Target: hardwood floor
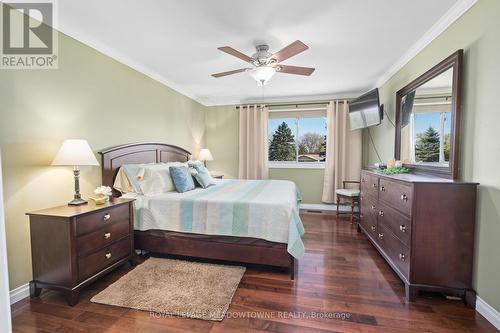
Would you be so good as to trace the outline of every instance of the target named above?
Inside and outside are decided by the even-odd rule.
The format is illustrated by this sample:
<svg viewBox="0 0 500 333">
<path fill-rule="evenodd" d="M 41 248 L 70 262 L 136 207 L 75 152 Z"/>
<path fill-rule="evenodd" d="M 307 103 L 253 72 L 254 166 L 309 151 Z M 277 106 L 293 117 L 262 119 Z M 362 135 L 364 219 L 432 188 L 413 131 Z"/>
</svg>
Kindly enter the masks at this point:
<svg viewBox="0 0 500 333">
<path fill-rule="evenodd" d="M 298 262 L 298 273 L 294 282 L 289 280 L 289 274 L 276 270 L 252 267 L 247 270 L 234 296 L 229 312 L 231 316 L 220 322 L 215 322 L 192 319 L 159 317 L 146 312 L 91 303 L 88 299 L 128 271 L 126 267 L 110 274 L 82 291 L 79 304 L 74 307 L 67 306 L 62 295 L 55 292 L 43 292 L 39 299 L 26 299 L 12 305 L 13 332 L 235 332 L 298 332 L 302 333 L 319 332 L 495 332 L 498 331 L 473 309 L 466 308 L 461 301 L 447 300 L 438 295 L 426 295 L 410 305 L 405 301 L 403 285 L 365 237 L 349 224 L 347 218 L 337 221 L 333 215 L 311 214 L 302 214 L 306 232 L 304 239 L 306 246 L 306 255 Z M 245 313 L 246 317 L 237 316 Z"/>
</svg>

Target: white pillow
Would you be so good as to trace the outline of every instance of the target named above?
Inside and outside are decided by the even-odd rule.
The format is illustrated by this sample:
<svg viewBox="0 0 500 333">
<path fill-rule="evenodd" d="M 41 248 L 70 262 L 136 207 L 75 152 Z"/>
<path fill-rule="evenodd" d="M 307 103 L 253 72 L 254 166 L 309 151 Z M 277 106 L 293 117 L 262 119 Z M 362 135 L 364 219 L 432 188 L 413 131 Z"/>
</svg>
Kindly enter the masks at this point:
<svg viewBox="0 0 500 333">
<path fill-rule="evenodd" d="M 175 191 L 175 186 L 170 175 L 169 168 L 171 166 L 184 166 L 186 163 L 176 162 L 169 163 L 163 163 L 147 165 L 142 167 L 139 171 L 137 175 L 138 182 L 140 187 L 143 194 L 149 196 L 156 195 L 172 191 Z"/>
</svg>

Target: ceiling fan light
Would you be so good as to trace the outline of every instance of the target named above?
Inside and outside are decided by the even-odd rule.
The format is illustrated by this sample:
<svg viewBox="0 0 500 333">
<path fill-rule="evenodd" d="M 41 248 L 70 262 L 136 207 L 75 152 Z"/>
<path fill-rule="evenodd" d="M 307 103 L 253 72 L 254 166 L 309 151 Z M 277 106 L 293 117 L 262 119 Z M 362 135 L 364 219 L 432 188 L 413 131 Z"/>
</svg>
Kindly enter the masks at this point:
<svg viewBox="0 0 500 333">
<path fill-rule="evenodd" d="M 274 67 L 266 66 L 262 66 L 253 69 L 249 71 L 249 74 L 257 81 L 259 85 L 264 85 L 268 83 L 268 82 L 273 76 L 276 72 L 276 70 Z"/>
</svg>

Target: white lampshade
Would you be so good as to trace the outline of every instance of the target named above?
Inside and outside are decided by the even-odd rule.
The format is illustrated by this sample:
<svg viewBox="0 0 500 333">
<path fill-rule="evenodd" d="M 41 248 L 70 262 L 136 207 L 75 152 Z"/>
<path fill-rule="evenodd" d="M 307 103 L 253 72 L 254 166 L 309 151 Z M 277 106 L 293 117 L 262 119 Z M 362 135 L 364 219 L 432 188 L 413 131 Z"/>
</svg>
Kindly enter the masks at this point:
<svg viewBox="0 0 500 333">
<path fill-rule="evenodd" d="M 81 140 L 71 139 L 69 140 L 65 140 L 62 145 L 54 159 L 51 165 L 58 166 L 98 166 L 99 164 L 88 143 L 86 140 Z"/>
<path fill-rule="evenodd" d="M 199 155 L 198 159 L 201 161 L 210 161 L 214 160 L 214 159 L 209 149 L 201 149 Z"/>
</svg>

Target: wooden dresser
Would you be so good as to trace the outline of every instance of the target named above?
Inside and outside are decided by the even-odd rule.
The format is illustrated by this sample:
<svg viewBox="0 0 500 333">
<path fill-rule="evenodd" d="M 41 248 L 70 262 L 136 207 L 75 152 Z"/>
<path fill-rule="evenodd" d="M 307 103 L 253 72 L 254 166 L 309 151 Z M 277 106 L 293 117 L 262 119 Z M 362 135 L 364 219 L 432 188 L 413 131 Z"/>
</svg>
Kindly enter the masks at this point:
<svg viewBox="0 0 500 333">
<path fill-rule="evenodd" d="M 69 305 L 75 305 L 78 301 L 79 292 L 81 288 L 124 263 L 128 261 L 134 265 L 133 226 L 133 200 L 123 199 L 113 199 L 105 205 L 96 205 L 92 203 L 80 206 L 62 206 L 29 213 L 32 256 L 33 279 L 30 283 L 30 297 L 38 297 L 42 288 L 58 290 L 65 293 Z"/>
<path fill-rule="evenodd" d="M 450 295 L 463 297 L 468 305 L 475 306 L 475 293 L 472 289 L 472 273 L 474 242 L 475 213 L 477 184 L 453 181 L 446 179 L 408 174 L 395 176 L 387 176 L 363 169 L 361 173 L 361 217 L 358 228 L 363 231 L 372 243 L 405 284 L 406 297 L 411 301 L 416 297 L 419 290 L 440 291 Z"/>
</svg>

